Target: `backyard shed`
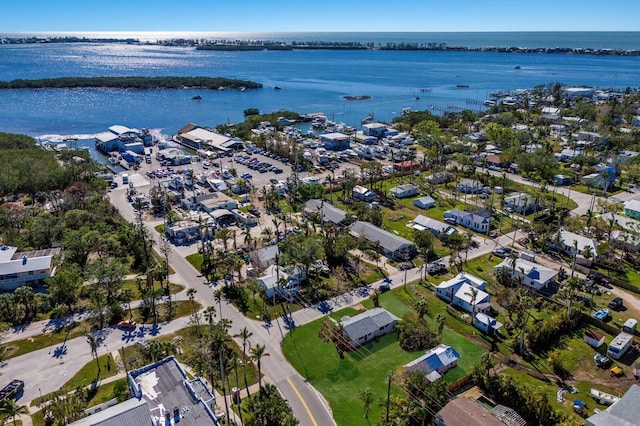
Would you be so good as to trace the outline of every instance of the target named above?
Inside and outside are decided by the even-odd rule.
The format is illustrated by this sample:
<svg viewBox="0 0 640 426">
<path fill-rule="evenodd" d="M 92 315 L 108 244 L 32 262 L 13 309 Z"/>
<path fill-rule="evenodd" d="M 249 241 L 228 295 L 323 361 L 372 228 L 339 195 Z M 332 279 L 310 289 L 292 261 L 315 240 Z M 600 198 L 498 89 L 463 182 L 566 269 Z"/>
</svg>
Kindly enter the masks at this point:
<svg viewBox="0 0 640 426">
<path fill-rule="evenodd" d="M 605 340 L 605 336 L 597 331 L 593 329 L 588 329 L 584 335 L 584 341 L 590 346 L 594 348 L 598 348 L 603 345 Z"/>
</svg>

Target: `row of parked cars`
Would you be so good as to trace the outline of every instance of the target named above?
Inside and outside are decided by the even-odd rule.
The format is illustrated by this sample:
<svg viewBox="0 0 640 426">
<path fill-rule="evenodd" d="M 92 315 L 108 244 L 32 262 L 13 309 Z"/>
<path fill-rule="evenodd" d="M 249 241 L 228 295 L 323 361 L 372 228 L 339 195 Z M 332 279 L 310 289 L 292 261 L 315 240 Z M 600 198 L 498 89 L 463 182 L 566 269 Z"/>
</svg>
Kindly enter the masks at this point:
<svg viewBox="0 0 640 426">
<path fill-rule="evenodd" d="M 283 169 L 270 163 L 261 161 L 254 157 L 252 158 L 247 158 L 243 157 L 236 161 L 244 165 L 253 170 L 255 170 L 261 173 L 272 172 L 278 174 L 283 173 Z"/>
</svg>

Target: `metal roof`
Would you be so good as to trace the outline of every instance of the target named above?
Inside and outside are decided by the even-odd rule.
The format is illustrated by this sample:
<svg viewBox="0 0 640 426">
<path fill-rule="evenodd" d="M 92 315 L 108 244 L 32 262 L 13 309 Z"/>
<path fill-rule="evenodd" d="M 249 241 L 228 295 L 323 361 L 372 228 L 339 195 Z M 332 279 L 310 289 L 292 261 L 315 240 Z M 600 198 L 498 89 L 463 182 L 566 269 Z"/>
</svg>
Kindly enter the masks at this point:
<svg viewBox="0 0 640 426">
<path fill-rule="evenodd" d="M 394 252 L 405 247 L 414 246 L 413 242 L 384 230 L 368 222 L 360 221 L 355 221 L 350 227 L 352 232 L 365 238 L 370 241 L 379 243 L 381 247 L 388 251 Z"/>
<path fill-rule="evenodd" d="M 138 426 L 152 425 L 151 416 L 148 404 L 145 400 L 139 400 L 135 397 L 79 420 L 70 424 L 70 426 L 129 426 L 134 425 Z"/>
<path fill-rule="evenodd" d="M 305 204 L 305 210 L 309 213 L 313 213 L 320 214 L 323 221 L 338 224 L 344 221 L 347 214 L 342 210 L 325 201 L 317 199 L 310 199 Z"/>
<path fill-rule="evenodd" d="M 383 308 L 373 308 L 352 317 L 346 317 L 341 320 L 341 323 L 345 331 L 350 338 L 355 341 L 362 337 L 375 332 L 379 330 L 380 328 L 385 327 L 394 322 L 398 322 L 400 319 Z"/>
</svg>

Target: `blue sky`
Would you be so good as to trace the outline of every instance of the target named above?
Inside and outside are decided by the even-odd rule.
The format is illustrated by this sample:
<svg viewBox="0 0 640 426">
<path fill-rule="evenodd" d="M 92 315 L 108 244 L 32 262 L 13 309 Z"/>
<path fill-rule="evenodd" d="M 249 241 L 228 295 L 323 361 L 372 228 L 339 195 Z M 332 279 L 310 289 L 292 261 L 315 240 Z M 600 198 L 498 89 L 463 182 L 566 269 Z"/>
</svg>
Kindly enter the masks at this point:
<svg viewBox="0 0 640 426">
<path fill-rule="evenodd" d="M 386 0 L 318 0 L 314 1 L 296 0 L 153 0 L 13 0 L 2 3 L 0 32 L 92 31 L 236 31 L 241 32 L 274 31 L 398 31 L 419 32 L 442 31 L 640 31 L 640 0 L 529 0 Z"/>
</svg>

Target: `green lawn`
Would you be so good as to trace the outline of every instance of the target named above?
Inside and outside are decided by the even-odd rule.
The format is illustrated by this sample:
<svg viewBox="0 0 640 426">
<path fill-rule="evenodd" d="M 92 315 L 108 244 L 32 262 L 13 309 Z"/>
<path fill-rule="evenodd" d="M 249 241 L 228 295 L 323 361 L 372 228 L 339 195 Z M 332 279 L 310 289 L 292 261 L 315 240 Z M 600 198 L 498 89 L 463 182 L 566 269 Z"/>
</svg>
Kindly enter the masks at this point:
<svg viewBox="0 0 640 426">
<path fill-rule="evenodd" d="M 385 379 L 388 372 L 395 371 L 404 364 L 422 355 L 425 351 L 405 352 L 398 347 L 396 334 L 392 333 L 383 337 L 370 348 L 364 348 L 345 354 L 345 359 L 340 360 L 333 345 L 322 343 L 318 336 L 322 320 L 320 319 L 296 329 L 286 337 L 283 343 L 283 350 L 290 363 L 323 394 L 330 404 L 338 425 L 367 425 L 360 407 L 362 405 L 358 395 L 360 390 L 368 388 L 374 393 L 375 401 L 386 396 L 386 384 Z M 455 348 L 462 355 L 457 366 L 445 375 L 445 380 L 451 382 L 465 376 L 480 359 L 485 350 L 447 326 L 443 331 L 442 342 Z M 408 283 L 407 292 L 403 287 L 380 295 L 380 305 L 399 317 L 412 311 L 412 305 L 418 296 L 414 293 L 415 283 Z M 432 294 L 429 298 L 432 318 L 439 312 L 442 305 Z M 347 308 L 329 315 L 337 320 L 346 315 L 353 315 L 358 312 L 352 308 Z M 369 417 L 373 421 L 378 418 L 382 409 L 373 403 Z M 392 388 L 392 394 L 401 394 L 402 390 L 395 384 Z M 365 300 L 362 305 L 367 308 L 373 308 L 372 300 Z M 431 318 L 426 319 L 435 328 L 437 323 Z M 447 324 L 453 320 L 447 318 Z"/>
<path fill-rule="evenodd" d="M 141 295 L 137 286 L 135 278 L 132 280 L 123 280 L 122 290 L 131 290 L 134 295 L 134 300 L 141 300 Z M 185 287 L 182 285 L 171 283 L 169 283 L 170 294 L 175 294 L 183 291 Z M 156 292 L 160 295 L 164 294 L 162 289 L 160 287 L 160 283 L 155 282 Z M 145 283 L 143 280 L 143 286 Z"/>
</svg>

